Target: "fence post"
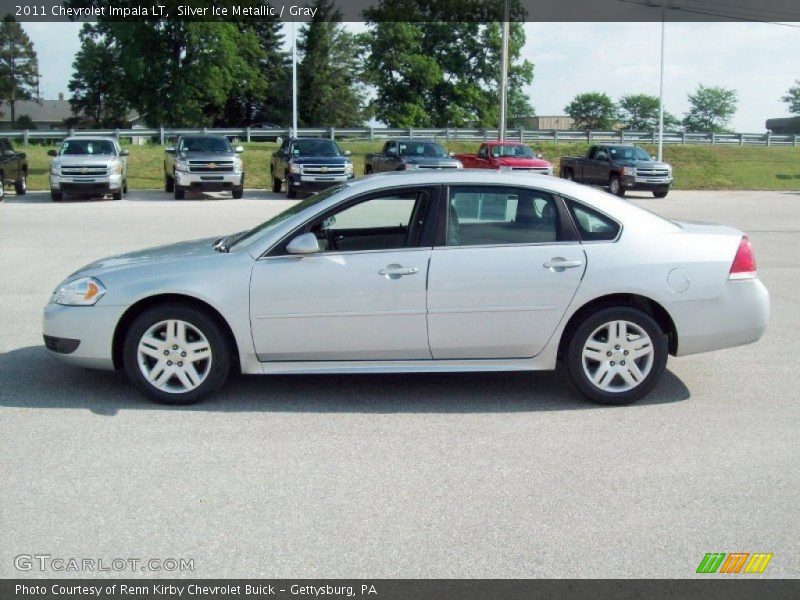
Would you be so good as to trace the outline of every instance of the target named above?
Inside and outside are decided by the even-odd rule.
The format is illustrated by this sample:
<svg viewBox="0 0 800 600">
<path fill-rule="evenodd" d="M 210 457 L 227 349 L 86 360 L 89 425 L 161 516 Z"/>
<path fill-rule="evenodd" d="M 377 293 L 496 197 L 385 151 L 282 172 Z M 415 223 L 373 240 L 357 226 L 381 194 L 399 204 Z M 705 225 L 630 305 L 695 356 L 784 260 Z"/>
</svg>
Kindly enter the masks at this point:
<svg viewBox="0 0 800 600">
<path fill-rule="evenodd" d="M 738 137 L 739 137 L 739 145 L 742 146 L 744 145 L 744 134 L 742 133 L 740 133 Z"/>
<path fill-rule="evenodd" d="M 162 147 L 165 143 L 165 134 L 163 125 L 159 125 L 159 142 Z"/>
<path fill-rule="evenodd" d="M 73 137 L 75 134 L 75 130 L 74 128 L 70 128 L 68 132 L 69 137 Z"/>
<path fill-rule="evenodd" d="M 558 144 L 559 138 L 559 134 L 558 130 L 553 130 L 553 136 L 554 144 Z"/>
<path fill-rule="evenodd" d="M 620 143 L 624 143 L 624 129 L 620 129 L 619 132 L 619 141 Z"/>
<path fill-rule="evenodd" d="M 27 129 L 23 131 L 23 145 L 28 147 L 29 143 L 29 130 Z"/>
<path fill-rule="evenodd" d="M 371 141 L 374 140 L 374 128 L 375 127 L 371 126 L 369 128 L 369 138 Z"/>
<path fill-rule="evenodd" d="M 591 130 L 587 130 L 587 142 L 591 142 L 592 140 L 592 132 Z"/>
<path fill-rule="evenodd" d="M 251 142 L 251 128 L 249 124 L 246 128 L 246 142 L 249 143 Z"/>
<path fill-rule="evenodd" d="M 207 127 L 205 126 L 203 126 L 203 133 L 206 134 L 207 132 Z"/>
<path fill-rule="evenodd" d="M 335 128 L 331 126 L 331 127 L 328 128 L 329 139 L 331 140 L 335 140 Z"/>
<path fill-rule="evenodd" d="M 793 146 L 795 146 L 796 148 L 798 141 L 798 134 L 794 134 L 793 141 Z"/>
<path fill-rule="evenodd" d="M 449 127 L 445 129 L 445 140 L 448 141 L 450 140 L 450 129 Z"/>
<path fill-rule="evenodd" d="M 488 131 L 485 129 L 482 130 L 483 134 L 483 140 L 486 141 L 488 140 Z"/>
<path fill-rule="evenodd" d="M 681 144 L 681 145 L 685 145 L 686 143 L 686 130 L 682 131 Z"/>
<path fill-rule="evenodd" d="M 767 147 L 771 146 L 771 133 L 769 130 L 766 135 L 766 143 Z"/>
<path fill-rule="evenodd" d="M 712 146 L 716 145 L 716 136 L 715 132 L 711 132 L 711 144 Z"/>
<path fill-rule="evenodd" d="M 524 136 L 525 132 L 524 125 L 521 124 L 519 127 L 519 140 L 522 144 L 524 141 Z"/>
<path fill-rule="evenodd" d="M 408 130 L 408 136 L 409 138 L 413 138 L 413 128 L 409 127 Z"/>
<path fill-rule="evenodd" d="M 115 130 L 114 136 L 117 142 L 118 144 L 120 140 L 120 129 L 117 127 Z"/>
<path fill-rule="evenodd" d="M 652 131 L 651 132 L 651 142 L 654 146 L 657 142 L 656 135 L 656 131 L 654 130 Z"/>
</svg>

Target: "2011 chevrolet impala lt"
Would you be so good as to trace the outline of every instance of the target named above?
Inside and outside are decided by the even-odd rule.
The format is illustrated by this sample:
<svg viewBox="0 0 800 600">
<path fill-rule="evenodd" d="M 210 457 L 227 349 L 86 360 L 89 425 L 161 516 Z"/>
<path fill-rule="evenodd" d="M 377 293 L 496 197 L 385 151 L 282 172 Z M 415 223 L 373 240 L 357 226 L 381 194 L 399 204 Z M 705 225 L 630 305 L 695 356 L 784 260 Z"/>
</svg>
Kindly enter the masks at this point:
<svg viewBox="0 0 800 600">
<path fill-rule="evenodd" d="M 769 294 L 758 278 L 748 237 L 729 226 L 668 221 L 610 194 L 551 177 L 491 171 L 456 171 L 387 173 L 348 182 L 317 194 L 250 230 L 220 238 L 191 241 L 107 258 L 83 267 L 58 285 L 43 315 L 45 346 L 60 358 L 79 366 L 125 370 L 134 384 L 154 401 L 179 404 L 195 402 L 221 387 L 233 369 L 247 374 L 427 372 L 549 370 L 563 362 L 578 390 L 596 403 L 629 403 L 649 393 L 665 369 L 668 354 L 682 356 L 755 342 L 765 330 L 769 314 Z"/>
</svg>

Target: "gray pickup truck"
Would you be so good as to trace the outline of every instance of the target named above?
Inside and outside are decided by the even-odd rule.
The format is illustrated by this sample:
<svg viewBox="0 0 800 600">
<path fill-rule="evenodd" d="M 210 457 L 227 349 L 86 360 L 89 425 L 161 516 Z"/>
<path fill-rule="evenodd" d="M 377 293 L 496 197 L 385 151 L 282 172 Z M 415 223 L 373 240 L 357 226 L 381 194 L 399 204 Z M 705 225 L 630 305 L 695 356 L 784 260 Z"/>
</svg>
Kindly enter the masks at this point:
<svg viewBox="0 0 800 600">
<path fill-rule="evenodd" d="M 0 138 L 0 201 L 4 198 L 5 185 L 13 185 L 17 195 L 25 195 L 27 188 L 27 176 L 28 170 L 27 155 L 24 153 L 16 152 L 8 138 Z"/>
<path fill-rule="evenodd" d="M 626 190 L 650 190 L 656 198 L 666 198 L 673 181 L 671 165 L 654 160 L 644 149 L 631 145 L 606 144 L 590 146 L 585 157 L 562 157 L 560 164 L 560 177 L 581 183 L 608 187 L 610 192 L 619 196 L 624 196 Z"/>
<path fill-rule="evenodd" d="M 244 193 L 244 168 L 240 155 L 243 151 L 242 146 L 232 147 L 226 137 L 217 135 L 186 135 L 178 138 L 174 146 L 166 148 L 164 163 L 165 192 L 174 192 L 174 199 L 184 199 L 187 190 L 208 191 L 217 191 L 230 190 L 234 199 L 242 198 Z"/>
<path fill-rule="evenodd" d="M 425 169 L 458 169 L 463 168 L 463 164 L 451 154 L 441 145 L 431 140 L 406 138 L 386 141 L 381 152 L 374 154 L 367 154 L 365 158 L 365 175 L 386 171 Z"/>
</svg>

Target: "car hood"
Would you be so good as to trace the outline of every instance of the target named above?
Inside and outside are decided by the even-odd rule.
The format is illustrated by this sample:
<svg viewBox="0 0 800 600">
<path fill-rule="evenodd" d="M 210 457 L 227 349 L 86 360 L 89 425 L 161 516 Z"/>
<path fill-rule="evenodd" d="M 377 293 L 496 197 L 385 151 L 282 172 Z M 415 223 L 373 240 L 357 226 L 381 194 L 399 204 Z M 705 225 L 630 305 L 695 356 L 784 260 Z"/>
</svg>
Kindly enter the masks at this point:
<svg viewBox="0 0 800 600">
<path fill-rule="evenodd" d="M 188 160 L 215 161 L 231 161 L 236 154 L 232 152 L 181 152 L 178 156 L 182 159 Z"/>
<path fill-rule="evenodd" d="M 551 163 L 543 159 L 518 157 L 507 157 L 496 159 L 498 166 L 521 167 L 537 167 L 544 168 L 551 167 Z"/>
<path fill-rule="evenodd" d="M 57 157 L 54 157 L 52 162 L 56 164 L 85 165 L 90 165 L 103 164 L 116 161 L 118 157 L 114 155 L 107 155 L 97 154 L 95 155 L 61 155 Z"/>
<path fill-rule="evenodd" d="M 350 162 L 350 158 L 345 156 L 339 156 L 335 157 L 327 156 L 320 156 L 316 157 L 312 156 L 295 156 L 290 159 L 293 164 L 317 164 L 340 165 Z"/>
<path fill-rule="evenodd" d="M 406 164 L 433 166 L 450 166 L 459 162 L 458 159 L 451 157 L 402 157 L 402 161 Z"/>
<path fill-rule="evenodd" d="M 69 279 L 79 276 L 96 275 L 100 273 L 130 266 L 211 255 L 215 253 L 213 244 L 219 238 L 215 237 L 170 244 L 112 256 L 101 259 L 85 266 L 70 275 Z"/>
<path fill-rule="evenodd" d="M 666 163 L 658 161 L 630 160 L 619 160 L 615 162 L 621 165 L 639 168 L 670 168 L 670 165 Z"/>
</svg>

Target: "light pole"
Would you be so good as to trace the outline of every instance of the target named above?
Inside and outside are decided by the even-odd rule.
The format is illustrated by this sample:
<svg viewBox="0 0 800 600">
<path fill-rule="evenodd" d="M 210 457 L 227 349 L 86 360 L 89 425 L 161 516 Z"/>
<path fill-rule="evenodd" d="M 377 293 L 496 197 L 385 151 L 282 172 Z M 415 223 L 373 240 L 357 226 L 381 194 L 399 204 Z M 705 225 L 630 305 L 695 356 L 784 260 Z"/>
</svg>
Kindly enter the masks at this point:
<svg viewBox="0 0 800 600">
<path fill-rule="evenodd" d="M 510 31 L 509 12 L 509 0 L 504 0 L 504 9 L 502 31 L 501 79 L 500 86 L 500 108 L 499 141 L 505 140 L 506 126 L 508 70 L 509 36 Z"/>
<path fill-rule="evenodd" d="M 665 9 L 666 0 L 662 0 L 661 39 L 660 75 L 659 111 L 659 126 L 658 149 L 658 161 L 663 161 L 663 145 L 664 123 L 664 103 L 663 99 L 664 89 L 664 75 L 665 53 Z"/>
<path fill-rule="evenodd" d="M 290 137 L 297 137 L 297 54 L 296 31 L 296 25 L 295 21 L 292 21 L 291 31 L 292 47 L 292 127 Z"/>
</svg>

